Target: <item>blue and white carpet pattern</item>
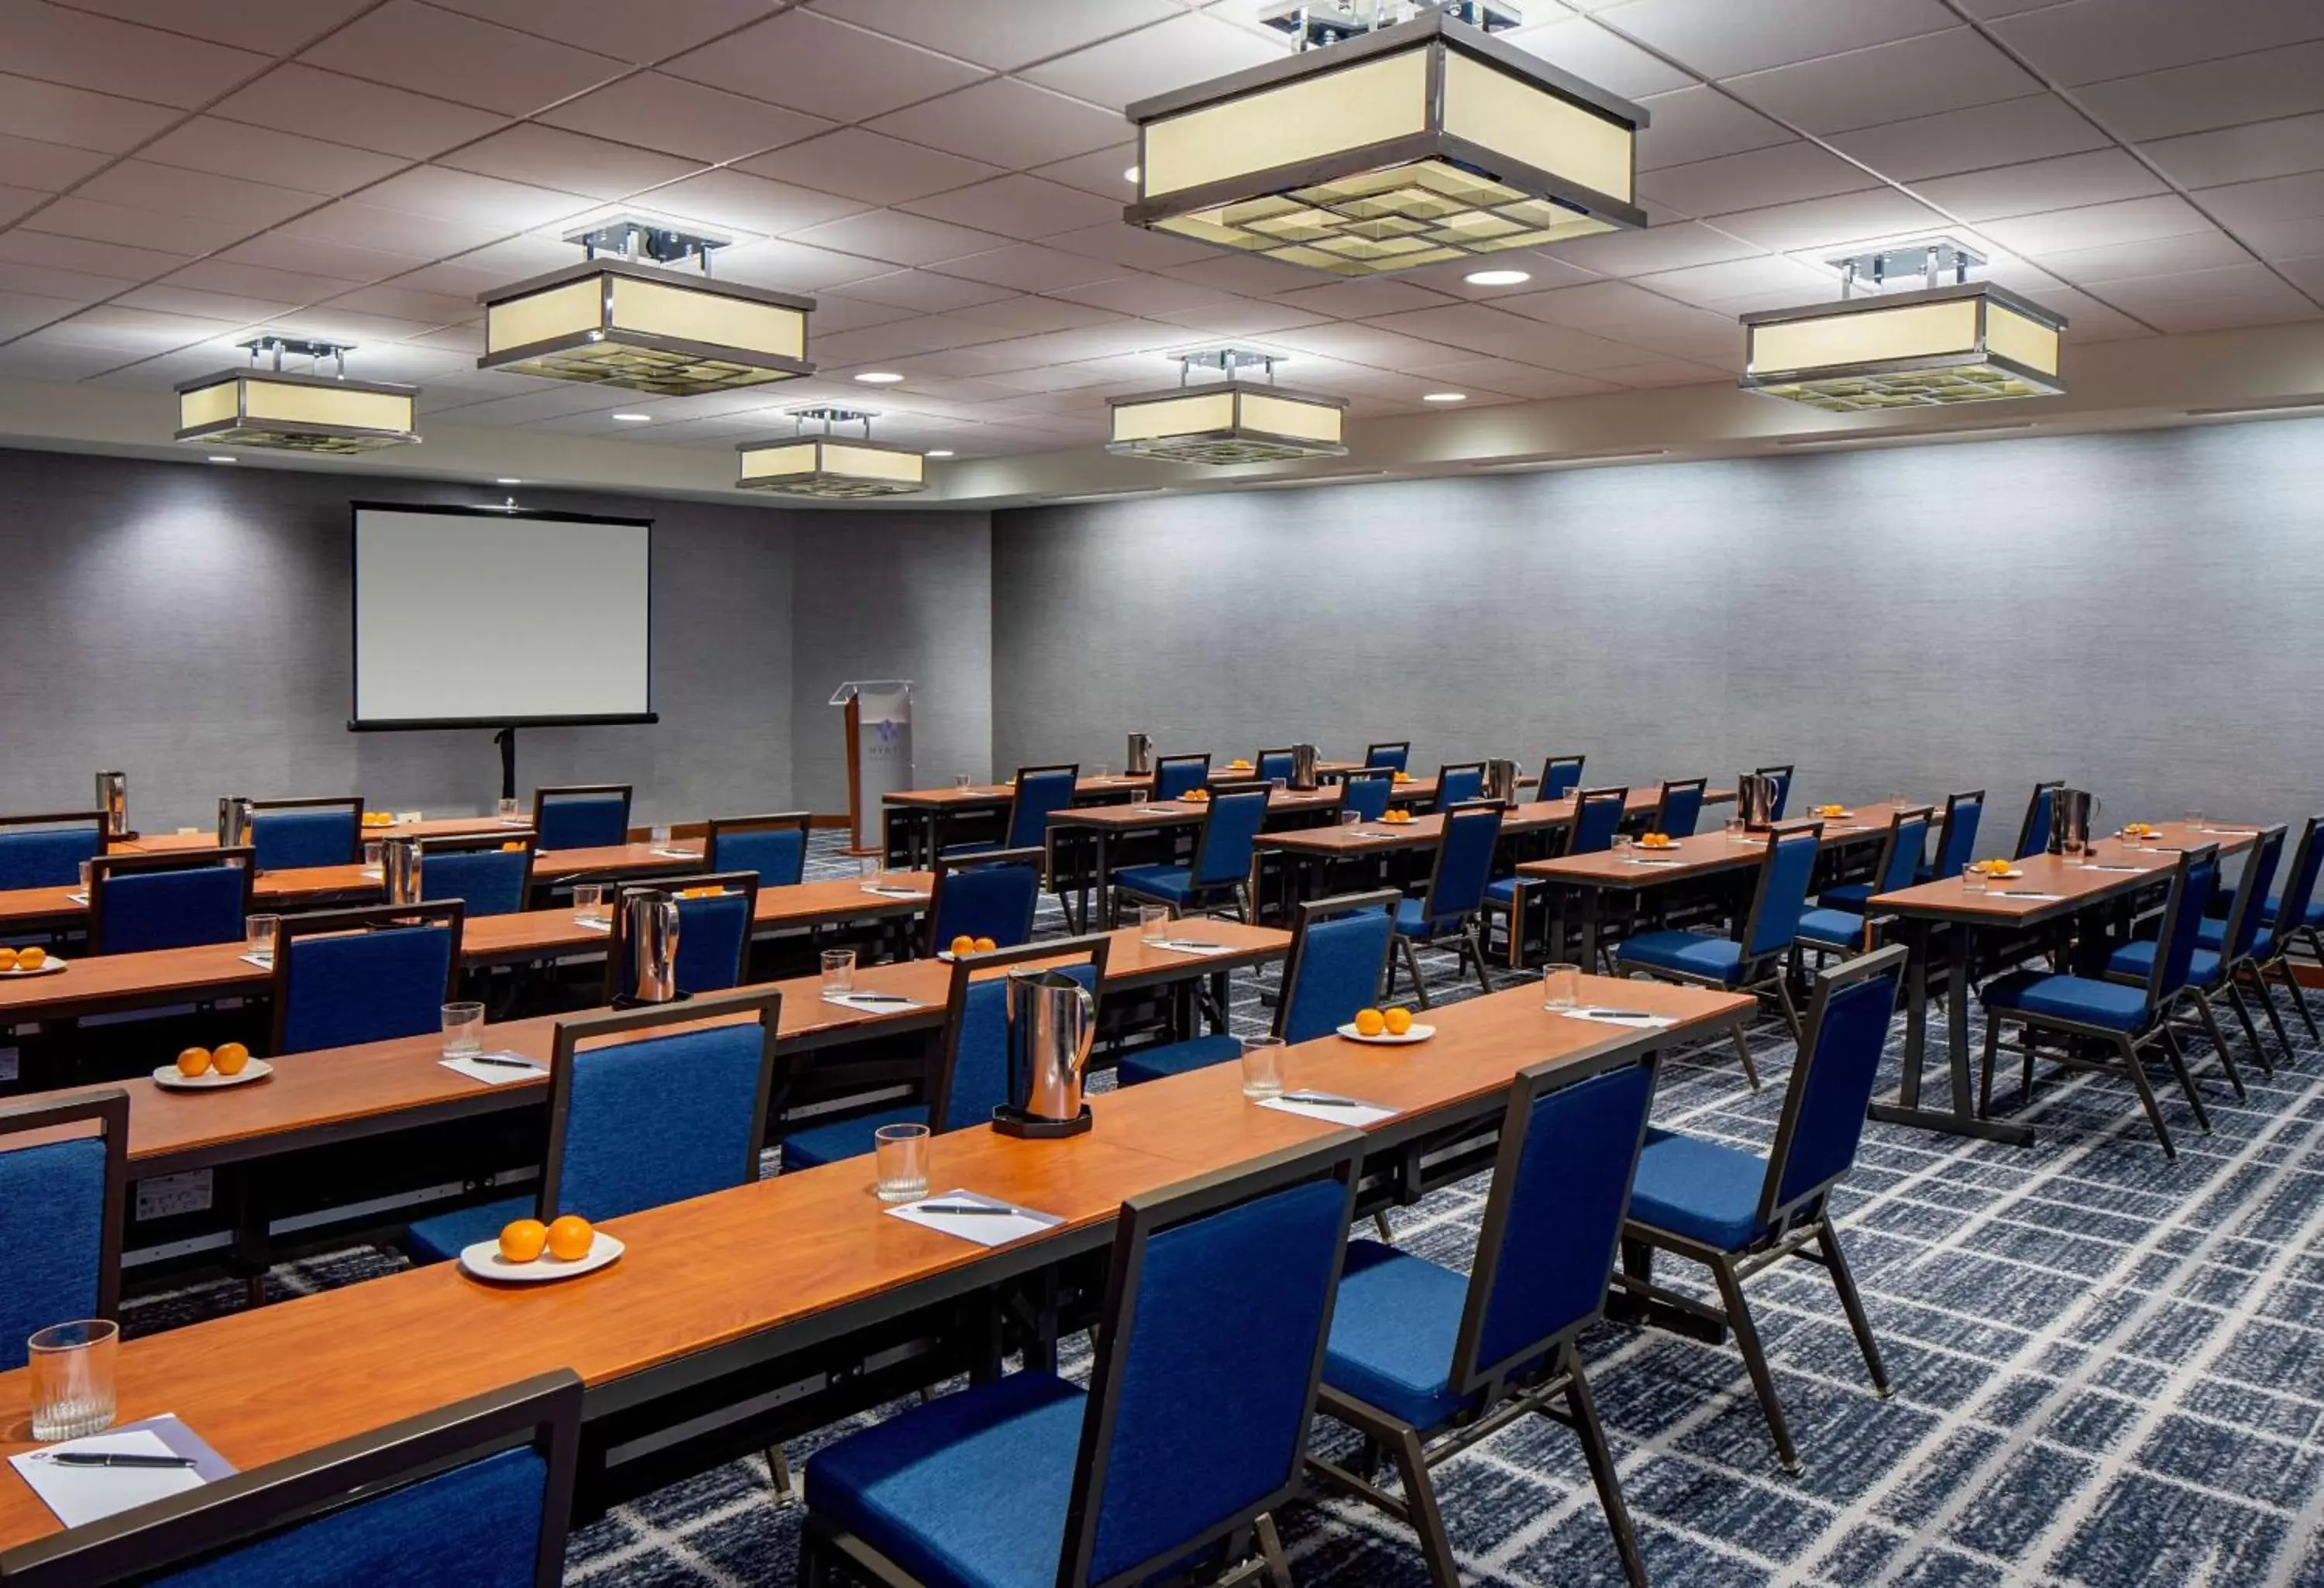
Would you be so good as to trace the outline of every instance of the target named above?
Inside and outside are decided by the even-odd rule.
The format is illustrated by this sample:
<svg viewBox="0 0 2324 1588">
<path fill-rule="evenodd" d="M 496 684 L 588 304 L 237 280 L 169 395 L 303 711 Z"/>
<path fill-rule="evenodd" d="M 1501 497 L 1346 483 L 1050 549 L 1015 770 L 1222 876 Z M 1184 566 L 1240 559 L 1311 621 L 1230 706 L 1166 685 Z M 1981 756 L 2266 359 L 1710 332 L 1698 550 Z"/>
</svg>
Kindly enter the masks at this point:
<svg viewBox="0 0 2324 1588">
<path fill-rule="evenodd" d="M 1797 1262 L 1754 1279 L 1749 1290 L 1806 1471 L 1783 1475 L 1735 1349 L 1609 1324 L 1592 1332 L 1585 1356 L 1653 1578 L 1663 1584 L 2324 1584 L 2324 1054 L 2304 1041 L 2272 1083 L 2240 1052 L 2252 1095 L 2238 1104 L 2199 1039 L 2191 1045 L 2215 1129 L 2207 1138 L 2163 1090 L 2181 1158 L 2167 1165 L 2125 1085 L 2096 1076 L 2042 1080 L 2022 1117 L 2040 1128 L 2039 1146 L 2018 1149 L 1873 1124 L 1840 1206 L 1844 1234 L 1896 1392 L 1877 1399 L 1823 1271 Z M 1511 1426 L 1435 1469 L 1440 1497 L 1465 1581 L 1518 1588 L 1622 1580 L 1572 1433 L 1536 1417 Z M 793 1582 L 798 1511 L 774 1504 L 765 1464 L 751 1460 L 720 1468 L 620 1509 L 575 1536 L 566 1581 L 626 1587 Z M 1409 1536 L 1386 1517 L 1336 1498 L 1296 1505 L 1279 1518 L 1296 1582 L 1323 1588 L 1392 1588 L 1427 1581 Z M 1762 1025 L 1754 1044 L 1767 1089 L 1750 1094 L 1723 1044 L 1665 1066 L 1655 1122 L 1765 1150 L 1792 1056 L 1779 1026 Z M 1455 1186 L 1392 1217 L 1405 1248 L 1465 1268 L 1484 1206 L 1482 1180 Z M 364 1278 L 394 1260 L 365 1250 L 284 1268 L 275 1278 L 288 1290 Z M 232 1288 L 152 1298 L 135 1309 L 149 1328 L 222 1305 Z M 1263 1029 L 1259 981 L 1236 977 L 1237 1029 Z M 1446 954 L 1429 963 L 1433 997 L 1469 996 Z M 1682 1282 L 1686 1266 L 1665 1259 L 1657 1276 Z M 2016 1107 L 2011 1067 L 1997 1104 Z M 789 1447 L 794 1467 L 821 1441 Z"/>
</svg>

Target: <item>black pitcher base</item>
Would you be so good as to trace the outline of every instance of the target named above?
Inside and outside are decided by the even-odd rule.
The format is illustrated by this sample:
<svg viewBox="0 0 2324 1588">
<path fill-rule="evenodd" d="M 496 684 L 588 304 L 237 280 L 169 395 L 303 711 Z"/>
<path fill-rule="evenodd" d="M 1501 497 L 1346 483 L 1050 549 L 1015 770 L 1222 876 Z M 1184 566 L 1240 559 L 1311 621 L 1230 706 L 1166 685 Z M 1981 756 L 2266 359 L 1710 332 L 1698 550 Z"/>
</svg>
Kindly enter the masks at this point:
<svg viewBox="0 0 2324 1588">
<path fill-rule="evenodd" d="M 1026 1139 L 1059 1139 L 1084 1133 L 1093 1129 L 1093 1118 L 1089 1105 L 1084 1103 L 1078 1116 L 1069 1120 L 1059 1120 L 1038 1115 L 1007 1105 L 998 1106 L 992 1111 L 991 1128 L 999 1134 Z"/>
<path fill-rule="evenodd" d="M 674 992 L 670 999 L 662 1001 L 650 1001 L 632 994 L 620 996 L 613 1000 L 611 1007 L 616 1010 L 632 1010 L 645 1008 L 666 1007 L 669 1004 L 690 1000 L 694 995 L 688 992 L 680 990 Z"/>
</svg>

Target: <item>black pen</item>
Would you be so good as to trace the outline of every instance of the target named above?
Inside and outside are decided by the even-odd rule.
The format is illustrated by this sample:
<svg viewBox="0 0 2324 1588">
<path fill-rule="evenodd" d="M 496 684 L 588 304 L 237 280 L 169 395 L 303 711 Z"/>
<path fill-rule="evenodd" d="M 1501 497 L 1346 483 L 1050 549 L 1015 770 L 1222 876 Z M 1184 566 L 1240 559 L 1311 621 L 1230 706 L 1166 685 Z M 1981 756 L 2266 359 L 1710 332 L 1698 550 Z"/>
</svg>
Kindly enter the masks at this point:
<svg viewBox="0 0 2324 1588">
<path fill-rule="evenodd" d="M 1282 1094 L 1282 1101 L 1314 1105 L 1343 1107 L 1362 1109 L 1373 1106 L 1351 1098 L 1332 1095 L 1301 1092 Z"/>
<path fill-rule="evenodd" d="M 189 1468 L 196 1465 L 195 1459 L 184 1456 L 85 1452 L 56 1452 L 45 1458 L 58 1464 L 82 1467 L 155 1469 Z"/>
<path fill-rule="evenodd" d="M 1593 1008 L 1581 1011 L 1590 1018 L 1634 1020 L 1656 1018 L 1650 1011 Z"/>
<path fill-rule="evenodd" d="M 964 1215 L 1013 1216 L 1017 1211 L 1011 1207 L 980 1205 L 920 1204 L 918 1209 L 924 1213 L 942 1214 Z"/>
<path fill-rule="evenodd" d="M 906 996 L 870 992 L 851 992 L 835 995 L 841 1000 L 851 1000 L 860 1002 L 908 1004 L 916 1002 Z"/>
<path fill-rule="evenodd" d="M 503 1067 L 512 1067 L 538 1071 L 544 1067 L 532 1061 L 517 1058 L 479 1054 L 462 1056 L 470 1063 Z"/>
</svg>

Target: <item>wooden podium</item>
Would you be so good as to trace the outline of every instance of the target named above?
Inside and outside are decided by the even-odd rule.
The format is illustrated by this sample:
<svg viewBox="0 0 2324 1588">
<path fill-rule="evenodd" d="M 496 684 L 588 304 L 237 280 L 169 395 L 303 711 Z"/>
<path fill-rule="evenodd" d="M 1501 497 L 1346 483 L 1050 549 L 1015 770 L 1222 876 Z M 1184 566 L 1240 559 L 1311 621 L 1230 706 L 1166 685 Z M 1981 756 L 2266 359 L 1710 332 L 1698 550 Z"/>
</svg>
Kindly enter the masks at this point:
<svg viewBox="0 0 2324 1588">
<path fill-rule="evenodd" d="M 828 703 L 843 707 L 848 775 L 850 854 L 862 855 L 884 853 L 885 835 L 880 829 L 883 795 L 912 787 L 911 714 L 913 682 L 906 679 L 844 681 Z"/>
</svg>

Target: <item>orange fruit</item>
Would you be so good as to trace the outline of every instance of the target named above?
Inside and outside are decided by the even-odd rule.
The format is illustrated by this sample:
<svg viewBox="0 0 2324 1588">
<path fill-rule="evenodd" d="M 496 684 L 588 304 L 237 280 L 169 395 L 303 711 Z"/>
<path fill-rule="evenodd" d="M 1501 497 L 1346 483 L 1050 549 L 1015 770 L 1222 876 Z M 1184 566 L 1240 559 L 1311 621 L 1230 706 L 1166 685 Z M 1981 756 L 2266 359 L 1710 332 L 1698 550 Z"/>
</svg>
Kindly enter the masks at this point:
<svg viewBox="0 0 2324 1588">
<path fill-rule="evenodd" d="M 207 1048 L 190 1047 L 184 1049 L 177 1056 L 176 1066 L 180 1074 L 189 1078 L 199 1077 L 212 1067 L 213 1055 Z"/>
<path fill-rule="evenodd" d="M 1392 771 L 1392 782 L 1398 783 L 1406 783 L 1413 780 L 1410 773 L 1401 771 Z"/>
<path fill-rule="evenodd" d="M 519 852 L 524 847 L 521 842 L 506 842 L 500 846 L 502 852 Z"/>
<path fill-rule="evenodd" d="M 979 953 L 987 953 L 996 951 L 998 946 L 996 940 L 989 937 L 977 937 L 973 942 L 973 951 Z"/>
<path fill-rule="evenodd" d="M 17 967 L 19 956 L 16 948 L 0 946 L 0 972 L 12 971 Z"/>
<path fill-rule="evenodd" d="M 1384 1011 L 1383 1019 L 1387 1031 L 1389 1035 L 1401 1036 L 1409 1032 L 1414 1021 L 1414 1017 L 1410 1009 L 1401 1006 L 1394 1006 Z"/>
<path fill-rule="evenodd" d="M 974 952 L 976 948 L 976 940 L 972 937 L 964 933 L 952 939 L 949 946 L 949 950 L 955 957 Z"/>
<path fill-rule="evenodd" d="M 1358 1034 L 1364 1037 L 1376 1037 L 1381 1034 L 1386 1028 L 1385 1019 L 1380 1011 L 1370 1007 L 1358 1011 L 1353 1022 Z"/>
<path fill-rule="evenodd" d="M 586 1220 L 577 1215 L 567 1214 L 558 1217 L 547 1228 L 546 1242 L 549 1253 L 561 1260 L 574 1261 L 588 1256 L 594 1243 L 594 1230 Z"/>
<path fill-rule="evenodd" d="M 47 951 L 40 946 L 22 947 L 16 955 L 16 968 L 24 971 L 33 971 L 42 968 L 47 961 Z"/>
<path fill-rule="evenodd" d="M 230 1041 L 218 1047 L 211 1053 L 212 1064 L 220 1075 L 231 1077 L 241 1073 L 251 1057 L 247 1046 L 237 1041 Z"/>
<path fill-rule="evenodd" d="M 526 1218 L 511 1222 L 500 1233 L 498 1240 L 499 1253 L 505 1260 L 521 1263 L 534 1261 L 540 1257 L 548 1241 L 549 1229 L 536 1219 Z"/>
</svg>

